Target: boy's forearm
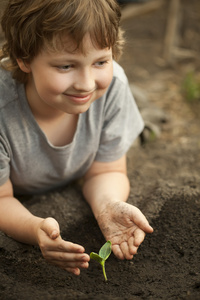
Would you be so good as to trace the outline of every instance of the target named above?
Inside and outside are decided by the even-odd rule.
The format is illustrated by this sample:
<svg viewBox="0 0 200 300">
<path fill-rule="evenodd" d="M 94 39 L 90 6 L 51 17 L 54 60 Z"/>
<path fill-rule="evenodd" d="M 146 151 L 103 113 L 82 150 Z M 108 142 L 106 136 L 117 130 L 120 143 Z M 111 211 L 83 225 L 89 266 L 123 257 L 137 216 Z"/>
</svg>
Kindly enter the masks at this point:
<svg viewBox="0 0 200 300">
<path fill-rule="evenodd" d="M 43 219 L 35 216 L 30 213 L 16 198 L 12 197 L 5 197 L 0 199 L 0 230 L 18 241 L 32 245 L 37 244 L 36 231 L 39 224 Z"/>
<path fill-rule="evenodd" d="M 104 210 L 105 206 L 111 201 L 127 201 L 129 194 L 130 190 L 130 186 L 129 181 L 125 173 L 118 172 L 107 172 L 109 173 L 104 173 L 92 177 L 86 181 L 83 187 L 83 193 L 85 198 L 91 207 L 96 219 L 100 213 Z"/>
</svg>

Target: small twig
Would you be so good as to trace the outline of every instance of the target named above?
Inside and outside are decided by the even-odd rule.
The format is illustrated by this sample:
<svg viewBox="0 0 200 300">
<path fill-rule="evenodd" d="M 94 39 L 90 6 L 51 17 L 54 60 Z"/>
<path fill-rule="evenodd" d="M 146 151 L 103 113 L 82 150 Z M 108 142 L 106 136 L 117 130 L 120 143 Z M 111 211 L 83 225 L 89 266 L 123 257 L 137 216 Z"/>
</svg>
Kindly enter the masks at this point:
<svg viewBox="0 0 200 300">
<path fill-rule="evenodd" d="M 194 58 L 198 57 L 198 53 L 192 50 L 188 49 L 184 49 L 179 47 L 180 48 L 174 47 L 173 48 L 172 52 L 175 57 L 178 58 L 182 59 L 187 58 Z"/>
<path fill-rule="evenodd" d="M 162 0 L 153 0 L 145 3 L 139 4 L 130 4 L 126 6 L 122 9 L 122 14 L 121 21 L 123 21 L 129 18 L 136 17 L 150 12 L 156 10 L 161 7 L 164 3 L 166 1 Z"/>
</svg>

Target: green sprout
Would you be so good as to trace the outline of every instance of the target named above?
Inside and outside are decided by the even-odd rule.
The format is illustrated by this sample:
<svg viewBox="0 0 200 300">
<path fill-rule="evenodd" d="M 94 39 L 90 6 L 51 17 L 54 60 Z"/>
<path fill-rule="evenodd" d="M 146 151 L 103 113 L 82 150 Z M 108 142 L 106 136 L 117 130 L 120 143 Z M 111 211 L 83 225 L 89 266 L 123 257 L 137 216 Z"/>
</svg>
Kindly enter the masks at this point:
<svg viewBox="0 0 200 300">
<path fill-rule="evenodd" d="M 95 260 L 101 264 L 105 281 L 107 281 L 107 278 L 105 270 L 105 262 L 108 258 L 110 255 L 112 250 L 111 249 L 112 244 L 110 243 L 112 242 L 108 241 L 100 248 L 99 253 L 99 254 L 92 252 L 90 254 L 90 258 Z"/>
</svg>

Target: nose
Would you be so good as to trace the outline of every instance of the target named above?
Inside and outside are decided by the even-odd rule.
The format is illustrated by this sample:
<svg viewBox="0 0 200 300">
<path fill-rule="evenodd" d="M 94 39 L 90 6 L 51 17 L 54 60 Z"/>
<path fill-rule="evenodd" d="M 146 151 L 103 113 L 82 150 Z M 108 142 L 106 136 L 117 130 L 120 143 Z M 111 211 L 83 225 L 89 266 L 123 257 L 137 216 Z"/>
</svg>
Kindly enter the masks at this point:
<svg viewBox="0 0 200 300">
<path fill-rule="evenodd" d="M 79 91 L 85 92 L 89 92 L 94 90 L 96 86 L 96 83 L 94 74 L 92 70 L 90 69 L 85 68 L 81 70 L 79 70 L 78 74 L 76 74 L 75 82 L 74 84 L 74 88 Z"/>
</svg>

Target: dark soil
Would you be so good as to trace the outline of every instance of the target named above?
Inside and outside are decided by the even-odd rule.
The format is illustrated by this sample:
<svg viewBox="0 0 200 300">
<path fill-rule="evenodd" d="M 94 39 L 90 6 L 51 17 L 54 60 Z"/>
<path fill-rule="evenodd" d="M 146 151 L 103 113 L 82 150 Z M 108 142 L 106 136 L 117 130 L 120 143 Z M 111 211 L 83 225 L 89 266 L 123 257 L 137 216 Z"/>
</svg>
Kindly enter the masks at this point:
<svg viewBox="0 0 200 300">
<path fill-rule="evenodd" d="M 0 300 L 35 299 L 107 299 L 148 300 L 165 299 L 194 300 L 200 299 L 200 130 L 200 102 L 188 103 L 181 92 L 181 87 L 184 77 L 188 71 L 192 71 L 196 74 L 200 74 L 200 61 L 199 57 L 200 45 L 200 2 L 196 0 L 182 0 L 179 46 L 199 54 L 193 57 L 176 58 L 172 65 L 166 64 L 162 57 L 167 15 L 167 4 L 155 11 L 145 15 L 124 21 L 123 25 L 126 31 L 127 45 L 124 55 L 120 62 L 124 66 L 130 81 L 144 91 L 148 99 L 145 107 L 160 109 L 167 115 L 165 121 L 154 120 L 161 132 L 159 136 L 151 141 L 147 139 L 142 147 L 138 141 L 130 150 L 128 154 L 128 172 L 131 184 L 130 203 L 139 207 L 148 218 L 154 229 L 154 233 L 146 237 L 137 254 L 132 261 L 119 261 L 112 253 L 106 264 L 107 280 L 105 284 L 101 268 L 95 261 L 91 261 L 89 269 L 82 271 L 80 277 L 75 277 L 64 271 L 49 265 L 44 261 L 38 248 L 21 244 L 0 233 Z M 52 193 L 21 200 L 26 207 L 35 214 L 42 217 L 52 216 L 56 218 L 60 224 L 63 238 L 83 245 L 88 253 L 92 251 L 97 252 L 105 241 L 90 210 L 83 198 L 78 183 L 70 186 Z"/>
</svg>

